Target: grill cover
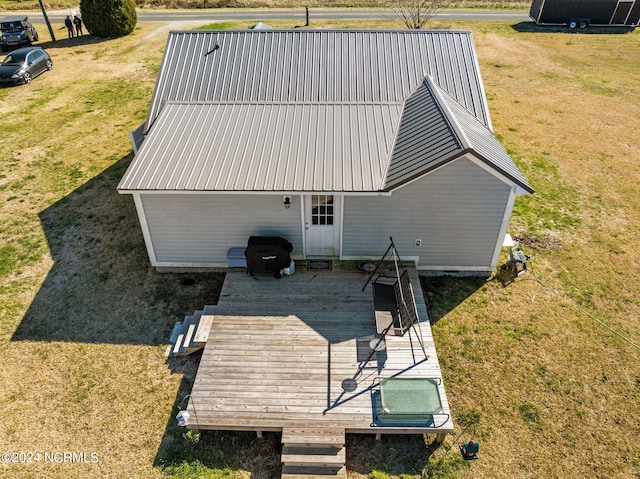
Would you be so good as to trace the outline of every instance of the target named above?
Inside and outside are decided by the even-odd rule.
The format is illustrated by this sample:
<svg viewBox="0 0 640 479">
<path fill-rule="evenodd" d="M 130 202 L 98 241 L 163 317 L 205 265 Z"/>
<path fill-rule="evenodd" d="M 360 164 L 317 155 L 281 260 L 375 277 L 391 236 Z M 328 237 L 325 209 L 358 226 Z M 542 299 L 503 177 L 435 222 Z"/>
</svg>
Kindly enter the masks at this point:
<svg viewBox="0 0 640 479">
<path fill-rule="evenodd" d="M 247 271 L 249 274 L 260 273 L 269 273 L 279 277 L 281 276 L 281 270 L 290 266 L 291 259 L 290 254 L 293 249 L 292 244 L 287 240 L 281 237 L 263 236 L 251 236 L 248 241 L 248 245 L 245 251 L 245 255 L 247 262 Z"/>
</svg>

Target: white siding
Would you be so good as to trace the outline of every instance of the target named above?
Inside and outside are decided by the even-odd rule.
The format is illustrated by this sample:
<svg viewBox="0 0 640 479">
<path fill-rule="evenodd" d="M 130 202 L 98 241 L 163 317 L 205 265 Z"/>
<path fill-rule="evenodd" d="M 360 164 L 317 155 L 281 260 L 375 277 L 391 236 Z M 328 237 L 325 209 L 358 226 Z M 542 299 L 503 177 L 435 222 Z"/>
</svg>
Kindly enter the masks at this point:
<svg viewBox="0 0 640 479">
<path fill-rule="evenodd" d="M 507 207 L 511 187 L 466 158 L 461 158 L 428 175 L 393 192 L 392 197 L 365 197 L 345 196 L 343 252 L 343 257 L 380 257 L 386 249 L 391 235 L 399 252 L 404 257 L 419 257 L 418 266 L 422 269 L 447 270 L 491 270 L 496 266 L 491 264 Z M 416 239 L 421 239 L 421 246 L 415 246 Z"/>
<path fill-rule="evenodd" d="M 283 204 L 283 197 L 279 195 L 250 195 L 142 194 L 141 198 L 156 260 L 156 265 L 195 265 L 227 264 L 227 249 L 236 246 L 245 246 L 250 235 L 272 235 L 281 236 L 289 240 L 294 246 L 293 255 L 302 255 L 302 249 L 300 207 L 300 198 L 293 195 L 291 207 L 286 209 Z"/>
</svg>

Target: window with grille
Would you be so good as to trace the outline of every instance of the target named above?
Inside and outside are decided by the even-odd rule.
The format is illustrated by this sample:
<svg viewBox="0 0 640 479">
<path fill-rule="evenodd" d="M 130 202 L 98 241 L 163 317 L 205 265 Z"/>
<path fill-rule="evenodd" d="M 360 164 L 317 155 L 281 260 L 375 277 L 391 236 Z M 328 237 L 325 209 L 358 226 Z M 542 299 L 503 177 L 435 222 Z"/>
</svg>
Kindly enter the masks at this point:
<svg viewBox="0 0 640 479">
<path fill-rule="evenodd" d="M 312 204 L 311 217 L 313 225 L 334 225 L 334 199 L 333 195 L 312 195 Z"/>
</svg>

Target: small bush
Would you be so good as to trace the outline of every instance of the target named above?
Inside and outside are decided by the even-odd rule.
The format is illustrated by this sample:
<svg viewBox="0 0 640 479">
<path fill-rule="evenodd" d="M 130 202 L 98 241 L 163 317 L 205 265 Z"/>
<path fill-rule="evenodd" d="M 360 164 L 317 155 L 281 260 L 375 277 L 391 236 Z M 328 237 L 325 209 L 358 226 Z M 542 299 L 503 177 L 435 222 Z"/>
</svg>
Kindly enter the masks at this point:
<svg viewBox="0 0 640 479">
<path fill-rule="evenodd" d="M 113 37 L 119 37 L 130 34 L 135 28 L 137 21 L 137 16 L 133 0 L 80 0 L 80 7 L 82 14 L 83 20 L 88 31 L 93 35 L 104 38 Z"/>
</svg>

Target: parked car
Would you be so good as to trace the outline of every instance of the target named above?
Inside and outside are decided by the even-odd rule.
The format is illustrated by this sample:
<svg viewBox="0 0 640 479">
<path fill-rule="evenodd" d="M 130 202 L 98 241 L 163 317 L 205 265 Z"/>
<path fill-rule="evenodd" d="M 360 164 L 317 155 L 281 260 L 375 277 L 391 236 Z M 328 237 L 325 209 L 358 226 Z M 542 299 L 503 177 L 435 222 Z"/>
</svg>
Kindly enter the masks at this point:
<svg viewBox="0 0 640 479">
<path fill-rule="evenodd" d="M 0 47 L 4 52 L 11 46 L 15 46 L 30 45 L 34 42 L 39 40 L 38 34 L 30 21 L 28 16 L 24 15 L 11 15 L 3 18 L 0 24 Z"/>
<path fill-rule="evenodd" d="M 53 68 L 53 63 L 48 53 L 39 47 L 28 47 L 15 50 L 7 55 L 0 65 L 0 85 L 5 85 L 26 83 L 30 83 L 32 79 L 45 72 Z"/>
</svg>

